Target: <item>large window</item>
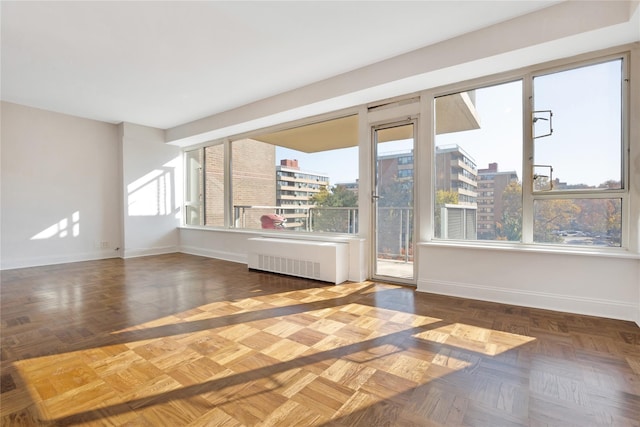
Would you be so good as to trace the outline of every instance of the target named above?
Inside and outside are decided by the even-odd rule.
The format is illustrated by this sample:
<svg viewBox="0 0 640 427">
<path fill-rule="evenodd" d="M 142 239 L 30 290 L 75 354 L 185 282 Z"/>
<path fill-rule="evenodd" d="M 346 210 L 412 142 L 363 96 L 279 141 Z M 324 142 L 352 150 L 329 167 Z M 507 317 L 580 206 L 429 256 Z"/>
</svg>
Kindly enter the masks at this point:
<svg viewBox="0 0 640 427">
<path fill-rule="evenodd" d="M 522 193 L 521 189 L 522 167 L 522 81 L 516 81 L 443 96 L 436 99 L 435 175 L 434 234 L 436 238 L 476 240 L 501 240 L 520 241 L 522 224 Z"/>
<path fill-rule="evenodd" d="M 503 240 L 550 244 L 622 247 L 623 206 L 626 199 L 624 176 L 624 62 L 621 57 L 610 60 L 536 74 L 531 78 L 530 93 L 524 93 L 522 80 L 453 94 L 435 99 L 436 112 L 434 234 L 436 238 L 475 240 Z M 524 117 L 525 100 L 530 100 L 531 114 Z M 524 126 L 531 126 L 531 138 L 525 138 Z M 531 153 L 526 159 L 524 152 Z"/>
<path fill-rule="evenodd" d="M 579 245 L 621 246 L 623 170 L 623 89 L 623 59 L 614 60 L 537 76 L 533 80 L 533 148 L 534 158 L 532 188 L 534 194 L 533 241 L 541 243 L 559 243 Z"/>
<path fill-rule="evenodd" d="M 200 200 L 189 210 L 196 213 L 187 216 L 185 222 L 189 225 L 225 226 L 246 229 L 269 229 L 302 232 L 358 233 L 358 149 L 357 116 L 349 116 L 230 141 L 229 159 L 224 158 L 224 144 L 217 145 L 186 153 L 188 174 L 187 187 L 191 198 Z M 226 201 L 224 194 L 224 164 L 230 168 L 230 201 Z M 204 182 L 204 190 L 197 186 Z M 225 210 L 225 201 L 231 209 Z"/>
<path fill-rule="evenodd" d="M 519 242 L 530 244 L 612 247 L 625 247 L 625 213 L 629 208 L 627 174 L 626 55 L 517 75 L 499 82 L 468 87 L 436 97 L 433 104 L 435 128 L 431 192 L 422 192 L 417 197 L 433 197 L 432 225 L 434 239 Z M 185 224 L 245 229 L 324 233 L 357 233 L 360 228 L 358 210 L 358 115 L 350 115 L 218 143 L 186 153 Z M 397 157 L 398 179 L 412 180 L 416 160 L 411 152 Z"/>
<path fill-rule="evenodd" d="M 254 139 L 244 139 L 231 142 L 232 199 L 233 215 L 233 228 L 261 228 L 261 217 L 276 214 L 276 155 L 274 146 Z"/>
</svg>

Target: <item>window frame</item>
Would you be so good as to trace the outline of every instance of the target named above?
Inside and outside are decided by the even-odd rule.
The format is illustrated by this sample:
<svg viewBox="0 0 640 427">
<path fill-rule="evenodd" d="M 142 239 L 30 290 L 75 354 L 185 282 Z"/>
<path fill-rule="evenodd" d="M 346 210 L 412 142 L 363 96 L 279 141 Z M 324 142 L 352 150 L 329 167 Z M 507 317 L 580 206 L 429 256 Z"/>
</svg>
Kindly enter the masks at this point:
<svg viewBox="0 0 640 427">
<path fill-rule="evenodd" d="M 459 244 L 477 246 L 495 245 L 500 246 L 533 246 L 539 248 L 550 248 L 561 251 L 573 251 L 577 249 L 589 251 L 607 252 L 629 248 L 630 215 L 631 209 L 629 184 L 630 158 L 630 87 L 629 83 L 631 55 L 628 50 L 604 54 L 596 52 L 584 55 L 579 59 L 567 58 L 547 63 L 542 63 L 504 73 L 482 77 L 430 90 L 424 91 L 422 102 L 431 104 L 427 111 L 430 111 L 431 130 L 429 135 L 431 179 L 430 192 L 432 208 L 429 213 L 431 228 L 429 241 L 454 245 Z M 436 238 L 434 228 L 435 224 L 433 206 L 435 206 L 435 109 L 433 105 L 437 98 L 461 92 L 470 91 L 512 82 L 522 80 L 522 179 L 522 236 L 520 242 L 491 240 L 460 240 Z M 534 161 L 533 114 L 533 79 L 537 77 L 603 63 L 616 60 L 622 60 L 621 87 L 621 177 L 622 184 L 620 189 L 585 189 L 554 191 L 534 191 L 533 186 Z M 565 244 L 542 243 L 534 242 L 534 201 L 539 200 L 555 200 L 558 199 L 621 199 L 621 243 L 619 247 L 589 247 Z"/>
<path fill-rule="evenodd" d="M 191 228 L 203 228 L 213 230 L 224 230 L 237 232 L 266 233 L 273 233 L 279 236 L 297 236 L 301 238 L 309 237 L 314 238 L 321 237 L 325 239 L 344 238 L 351 238 L 360 234 L 331 232 L 302 231 L 294 230 L 277 230 L 237 227 L 234 223 L 233 178 L 233 143 L 247 139 L 256 139 L 261 135 L 278 132 L 343 118 L 350 116 L 358 116 L 362 113 L 359 106 L 314 116 L 258 129 L 207 142 L 184 148 L 183 155 L 186 165 L 187 153 L 198 150 L 202 151 L 203 166 L 200 171 L 201 193 L 202 197 L 201 206 L 203 213 L 200 225 L 187 224 L 183 216 L 181 226 Z M 206 157 L 205 152 L 206 148 L 217 145 L 224 145 L 224 226 L 206 225 Z M 354 146 L 361 150 L 359 137 L 358 144 Z M 188 185 L 186 178 L 183 183 L 186 189 Z M 355 166 L 360 169 L 359 159 Z M 355 209 L 361 209 L 360 205 Z"/>
<path fill-rule="evenodd" d="M 183 169 L 184 173 L 183 186 L 183 198 L 182 202 L 183 206 L 182 225 L 187 226 L 199 226 L 204 222 L 205 202 L 204 191 L 205 193 L 204 172 L 204 147 L 190 147 L 182 151 L 183 159 Z M 195 207 L 199 213 L 197 214 L 200 224 L 189 224 L 187 214 Z M 193 157 L 191 153 L 197 153 L 199 158 L 200 166 L 196 170 L 191 167 L 190 162 Z M 198 195 L 192 194 L 196 188 Z M 194 186 L 193 181 L 197 181 Z M 192 195 L 196 196 L 192 200 Z"/>
<path fill-rule="evenodd" d="M 448 244 L 459 244 L 479 246 L 492 245 L 506 246 L 511 245 L 521 245 L 524 241 L 524 194 L 525 178 L 528 173 L 525 166 L 526 152 L 526 131 L 527 127 L 526 88 L 527 82 L 526 73 L 522 70 L 514 70 L 509 72 L 482 77 L 469 81 L 461 82 L 432 91 L 427 91 L 428 95 L 424 97 L 423 102 L 431 103 L 431 112 L 432 130 L 430 134 L 430 147 L 431 157 L 429 165 L 431 169 L 431 210 L 428 215 L 431 219 L 431 241 Z M 436 237 L 435 222 L 435 211 L 437 191 L 435 187 L 437 182 L 436 175 L 436 150 L 435 99 L 459 93 L 494 87 L 521 81 L 522 123 L 523 128 L 521 133 L 522 141 L 522 183 L 523 191 L 522 206 L 523 212 L 522 225 L 523 241 L 513 241 L 466 239 L 451 239 Z"/>
<path fill-rule="evenodd" d="M 533 234 L 534 226 L 534 205 L 536 201 L 541 200 L 600 199 L 621 199 L 621 228 L 622 232 L 620 246 L 612 249 L 619 248 L 626 249 L 629 245 L 628 236 L 630 212 L 629 207 L 629 108 L 629 70 L 630 56 L 628 52 L 598 56 L 580 61 L 570 61 L 550 67 L 541 67 L 529 73 L 526 77 L 528 89 L 525 119 L 529 121 L 525 126 L 530 132 L 529 137 L 525 138 L 525 146 L 528 154 L 524 159 L 532 159 L 523 164 L 523 172 L 527 166 L 527 176 L 530 182 L 525 184 L 523 179 L 523 243 L 531 243 L 537 245 L 548 245 L 574 248 L 577 245 L 557 245 L 535 242 Z M 621 189 L 575 189 L 556 191 L 535 190 L 533 184 L 534 163 L 535 159 L 533 129 L 534 93 L 533 82 L 534 78 L 605 63 L 621 59 L 621 80 L 620 84 L 621 96 L 621 139 L 620 143 L 621 157 Z M 529 206 L 526 228 L 524 218 L 525 204 Z M 527 232 L 525 241 L 525 228 Z M 606 250 L 612 248 L 600 248 Z"/>
<path fill-rule="evenodd" d="M 630 216 L 638 209 L 638 202 L 631 196 L 634 191 L 630 178 L 630 157 L 631 137 L 637 134 L 637 126 L 629 120 L 640 96 L 631 93 L 630 71 L 632 66 L 638 65 L 638 51 L 632 45 L 618 47 L 535 64 L 494 74 L 487 73 L 476 78 L 430 86 L 412 94 L 401 95 L 397 98 L 407 99 L 412 96 L 419 101 L 419 114 L 424 125 L 419 132 L 417 144 L 426 148 L 414 160 L 415 185 L 426 186 L 424 194 L 418 194 L 414 203 L 419 213 L 416 226 L 419 233 L 416 238 L 418 243 L 442 245 L 452 247 L 481 247 L 520 250 L 550 251 L 554 253 L 579 253 L 618 256 L 632 249 L 637 252 L 637 227 Z M 522 81 L 522 188 L 522 240 L 518 242 L 451 240 L 434 238 L 434 159 L 435 147 L 434 98 L 455 93 L 517 81 Z M 533 77 L 609 61 L 622 59 L 622 103 L 621 107 L 622 137 L 622 189 L 600 189 L 591 193 L 580 190 L 566 190 L 554 192 L 539 192 L 534 195 L 532 184 L 533 156 L 532 104 L 529 100 L 533 90 Z M 599 199 L 618 198 L 622 200 L 621 247 L 582 246 L 533 242 L 533 201 L 559 198 L 592 198 Z M 367 104 L 347 108 L 236 134 L 183 148 L 183 153 L 211 145 L 225 144 L 225 227 L 187 225 L 183 219 L 183 227 L 193 228 L 220 229 L 241 232 L 253 232 L 258 230 L 234 228 L 231 222 L 232 212 L 230 144 L 232 140 L 251 138 L 264 133 L 279 131 L 351 115 L 359 115 L 359 158 L 360 180 L 359 199 L 360 221 L 368 221 L 369 215 L 368 203 L 364 195 L 368 195 L 367 181 L 371 171 L 365 167 L 368 149 L 363 131 L 373 120 L 375 113 L 367 110 Z M 310 232 L 306 233 L 292 232 L 278 235 L 328 239 L 355 237 L 353 234 L 333 235 Z M 361 227 L 357 237 L 367 237 L 366 227 Z"/>
<path fill-rule="evenodd" d="M 198 152 L 200 156 L 202 164 L 197 175 L 199 182 L 199 201 L 198 205 L 200 212 L 200 224 L 191 224 L 187 223 L 187 218 L 183 215 L 181 222 L 182 227 L 204 227 L 214 229 L 228 228 L 228 210 L 226 198 L 230 190 L 230 184 L 227 177 L 229 169 L 227 160 L 228 140 L 222 139 L 192 146 L 186 148 L 182 151 L 184 176 L 183 182 L 184 192 L 186 194 L 190 188 L 191 182 L 190 168 L 188 164 L 189 158 L 188 154 Z M 206 149 L 215 146 L 223 146 L 224 154 L 223 168 L 224 190 L 223 198 L 224 196 L 223 226 L 214 226 L 206 224 L 207 212 L 207 190 L 206 167 L 207 162 Z M 185 199 L 183 203 L 185 211 L 192 206 L 192 202 Z"/>
</svg>

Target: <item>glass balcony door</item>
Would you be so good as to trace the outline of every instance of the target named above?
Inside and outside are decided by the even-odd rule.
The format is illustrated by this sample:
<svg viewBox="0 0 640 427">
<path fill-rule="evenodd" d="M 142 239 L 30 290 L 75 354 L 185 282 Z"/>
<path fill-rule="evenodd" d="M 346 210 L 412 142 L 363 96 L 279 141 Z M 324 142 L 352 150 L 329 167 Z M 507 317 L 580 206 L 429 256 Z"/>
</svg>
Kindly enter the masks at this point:
<svg viewBox="0 0 640 427">
<path fill-rule="evenodd" d="M 375 180 L 372 193 L 373 213 L 373 278 L 411 284 L 415 285 L 414 262 L 414 149 L 416 122 L 406 120 L 399 123 L 391 123 L 373 127 L 374 176 Z"/>
</svg>

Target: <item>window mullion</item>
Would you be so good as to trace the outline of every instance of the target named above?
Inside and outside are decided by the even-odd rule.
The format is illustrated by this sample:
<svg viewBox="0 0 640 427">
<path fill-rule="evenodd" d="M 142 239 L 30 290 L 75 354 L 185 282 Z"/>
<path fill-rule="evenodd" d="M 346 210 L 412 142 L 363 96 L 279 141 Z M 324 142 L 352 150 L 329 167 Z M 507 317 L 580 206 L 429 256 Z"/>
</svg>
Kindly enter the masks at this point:
<svg viewBox="0 0 640 427">
<path fill-rule="evenodd" d="M 207 162 L 206 151 L 204 147 L 201 147 L 199 150 L 202 161 L 199 176 L 199 209 L 201 213 L 199 222 L 201 226 L 207 225 L 206 222 L 207 215 L 206 214 L 207 210 L 206 191 L 206 166 Z"/>
<path fill-rule="evenodd" d="M 533 101 L 533 79 L 532 75 L 527 75 L 523 80 L 523 118 L 522 122 L 523 126 L 523 134 L 522 195 L 523 199 L 522 218 L 522 243 L 533 243 L 533 160 L 534 156 L 533 147 L 533 128 L 532 123 Z"/>
<path fill-rule="evenodd" d="M 224 226 L 229 228 L 234 226 L 233 222 L 234 218 L 234 212 L 232 194 L 232 165 L 233 161 L 232 156 L 231 144 L 229 140 L 225 139 L 223 144 L 224 144 L 224 186 Z"/>
</svg>

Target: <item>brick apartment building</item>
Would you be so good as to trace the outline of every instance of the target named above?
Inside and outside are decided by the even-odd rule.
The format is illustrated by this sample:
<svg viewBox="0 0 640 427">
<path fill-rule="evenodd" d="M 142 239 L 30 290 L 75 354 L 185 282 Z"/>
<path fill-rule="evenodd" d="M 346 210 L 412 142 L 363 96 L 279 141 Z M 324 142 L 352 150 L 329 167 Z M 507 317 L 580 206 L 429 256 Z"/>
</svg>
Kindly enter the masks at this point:
<svg viewBox="0 0 640 427">
<path fill-rule="evenodd" d="M 313 205 L 309 202 L 312 197 L 320 192 L 323 188 L 328 187 L 330 183 L 330 179 L 328 175 L 323 173 L 301 170 L 297 159 L 282 159 L 279 164 L 275 169 L 275 184 L 276 188 L 275 205 L 282 208 L 278 210 L 287 220 L 287 229 L 293 229 L 306 230 L 309 210 Z"/>
<path fill-rule="evenodd" d="M 250 209 L 246 206 L 274 206 L 276 202 L 276 176 L 274 167 L 275 161 L 275 146 L 251 139 L 236 140 L 231 144 L 233 164 L 232 190 L 233 194 L 234 221 L 242 221 L 244 226 L 250 228 L 260 228 L 260 216 L 266 213 L 273 213 L 273 209 Z M 205 218 L 204 225 L 217 226 L 224 226 L 224 149 L 222 144 L 204 148 L 204 155 L 205 172 L 204 181 L 204 204 Z"/>
<path fill-rule="evenodd" d="M 488 240 L 492 240 L 497 237 L 496 223 L 501 221 L 503 212 L 503 200 L 502 195 L 505 189 L 510 183 L 518 181 L 518 174 L 514 171 L 498 171 L 498 163 L 490 163 L 486 169 L 478 169 L 477 225 L 478 239 Z"/>
</svg>

